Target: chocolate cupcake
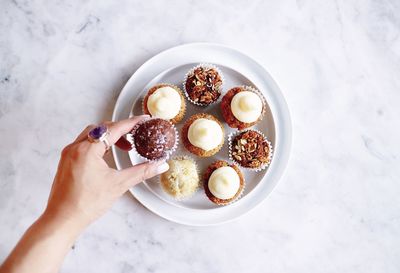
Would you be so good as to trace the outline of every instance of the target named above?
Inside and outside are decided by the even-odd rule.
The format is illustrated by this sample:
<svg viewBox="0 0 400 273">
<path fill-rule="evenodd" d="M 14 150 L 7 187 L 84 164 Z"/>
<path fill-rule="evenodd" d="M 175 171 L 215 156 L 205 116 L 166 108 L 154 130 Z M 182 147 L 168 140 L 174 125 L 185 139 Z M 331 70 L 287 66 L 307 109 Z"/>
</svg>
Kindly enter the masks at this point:
<svg viewBox="0 0 400 273">
<path fill-rule="evenodd" d="M 209 114 L 203 113 L 199 113 L 194 115 L 187 120 L 182 128 L 182 141 L 186 149 L 190 152 L 198 156 L 203 157 L 207 157 L 211 156 L 215 154 L 222 148 L 224 141 L 224 130 L 222 125 L 217 118 Z"/>
<path fill-rule="evenodd" d="M 226 93 L 222 99 L 221 103 L 221 107 L 222 115 L 227 124 L 232 128 L 236 128 L 240 130 L 250 127 L 254 125 L 262 119 L 263 114 L 265 110 L 265 101 L 259 91 L 251 87 L 247 86 L 242 86 L 240 87 L 235 87 L 231 89 Z"/>
<path fill-rule="evenodd" d="M 134 128 L 132 132 L 133 136 L 133 144 L 136 152 L 144 158 L 148 160 L 157 160 L 164 159 L 168 158 L 171 153 L 176 149 L 178 139 L 177 138 L 177 133 L 175 128 L 169 121 L 158 118 L 149 119 L 139 124 Z"/>
<path fill-rule="evenodd" d="M 184 86 L 185 93 L 189 101 L 196 105 L 207 106 L 217 101 L 220 96 L 221 96 L 223 79 L 222 74 L 215 66 L 207 64 L 200 64 L 192 69 L 188 72 L 185 79 Z"/>
<path fill-rule="evenodd" d="M 254 130 L 248 130 L 237 133 L 239 134 L 229 136 L 229 156 L 231 160 L 232 160 L 240 166 L 258 171 L 268 166 L 270 163 L 272 156 L 272 145 L 262 133 L 258 131 Z"/>
<path fill-rule="evenodd" d="M 151 116 L 168 120 L 175 124 L 182 120 L 185 113 L 186 105 L 183 93 L 179 88 L 173 85 L 169 84 L 157 84 L 149 90 L 143 100 L 143 113 Z"/>
<path fill-rule="evenodd" d="M 216 204 L 221 205 L 226 205 L 231 203 L 235 201 L 240 197 L 243 192 L 245 186 L 245 182 L 244 177 L 242 173 L 238 167 L 234 165 L 230 165 L 225 161 L 216 161 L 208 167 L 204 174 L 204 189 L 206 194 L 210 201 Z"/>
</svg>

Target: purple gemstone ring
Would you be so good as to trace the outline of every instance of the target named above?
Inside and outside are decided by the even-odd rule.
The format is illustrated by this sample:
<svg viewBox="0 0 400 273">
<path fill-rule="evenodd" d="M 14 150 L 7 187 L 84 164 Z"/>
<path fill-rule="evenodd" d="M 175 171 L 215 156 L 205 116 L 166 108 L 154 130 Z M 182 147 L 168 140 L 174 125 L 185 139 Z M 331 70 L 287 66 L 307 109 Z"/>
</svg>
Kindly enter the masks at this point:
<svg viewBox="0 0 400 273">
<path fill-rule="evenodd" d="M 105 146 L 106 151 L 109 150 L 110 146 L 111 146 L 110 143 L 107 138 L 110 134 L 110 133 L 106 125 L 102 124 L 103 125 L 99 125 L 91 130 L 88 134 L 88 138 L 89 142 L 94 143 L 103 142 Z"/>
</svg>

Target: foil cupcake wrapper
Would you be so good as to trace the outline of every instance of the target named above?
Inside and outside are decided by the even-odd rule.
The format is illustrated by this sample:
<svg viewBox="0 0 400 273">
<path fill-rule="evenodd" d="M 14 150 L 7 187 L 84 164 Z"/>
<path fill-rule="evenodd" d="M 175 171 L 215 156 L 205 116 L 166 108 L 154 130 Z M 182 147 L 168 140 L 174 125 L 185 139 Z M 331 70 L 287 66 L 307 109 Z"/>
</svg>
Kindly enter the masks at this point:
<svg viewBox="0 0 400 273">
<path fill-rule="evenodd" d="M 213 64 L 205 63 L 200 63 L 189 70 L 185 75 L 183 83 L 183 88 L 184 94 L 188 101 L 195 105 L 203 107 L 206 107 L 216 103 L 220 101 L 224 95 L 223 88 L 225 80 L 223 74 L 219 68 Z M 220 89 L 220 94 L 219 98 L 215 101 L 208 104 L 200 103 L 194 101 L 190 98 L 186 89 L 186 81 L 188 77 L 195 69 L 200 68 L 198 67 L 212 68 L 216 70 L 219 74 L 221 78 L 222 83 Z"/>
<path fill-rule="evenodd" d="M 182 118 L 179 122 L 173 123 L 175 124 L 179 123 L 182 119 L 183 120 L 186 114 L 186 110 L 187 108 L 186 103 L 184 100 L 185 96 L 186 98 L 186 93 L 177 86 L 169 83 L 159 83 L 153 86 L 149 89 L 147 91 L 145 95 L 142 99 L 141 102 L 141 107 L 143 115 L 145 113 L 144 108 L 145 110 L 144 104 L 145 98 L 147 95 L 150 89 L 152 88 L 160 85 L 169 86 L 175 89 L 175 88 L 179 90 L 179 93 L 183 95 L 183 100 L 184 106 Z M 149 114 L 152 118 L 153 116 L 149 113 Z M 171 122 L 171 119 L 167 120 Z M 157 118 L 158 117 L 153 117 L 155 118 Z"/>
<path fill-rule="evenodd" d="M 269 166 L 272 160 L 273 152 L 273 147 L 271 143 L 267 138 L 261 131 L 254 129 L 247 129 L 236 132 L 231 132 L 228 136 L 228 154 L 229 158 L 233 163 L 239 167 L 249 170 L 257 172 L 263 170 Z M 247 167 L 243 166 L 238 162 L 235 160 L 232 154 L 232 142 L 234 138 L 238 135 L 248 131 L 254 131 L 260 134 L 264 139 L 267 143 L 270 152 L 268 156 L 268 163 L 262 164 L 260 167 L 256 168 Z"/>
<path fill-rule="evenodd" d="M 159 182 L 161 188 L 166 195 L 172 200 L 179 202 L 185 201 L 190 199 L 198 192 L 202 185 L 200 177 L 200 173 L 199 168 L 197 163 L 192 157 L 185 155 L 179 155 L 171 158 L 169 159 L 172 160 L 183 160 L 181 159 L 189 160 L 194 163 L 197 174 L 199 179 L 197 188 L 189 195 L 184 197 L 175 197 L 173 196 L 165 190 L 162 184 L 161 179 L 161 174 L 158 178 L 158 184 Z"/>
<path fill-rule="evenodd" d="M 149 162 L 154 162 L 163 161 L 169 159 L 171 155 L 175 152 L 178 146 L 179 140 L 179 134 L 177 129 L 173 123 L 167 120 L 171 125 L 174 130 L 175 136 L 175 142 L 173 147 L 165 152 L 165 156 L 160 158 L 154 159 L 149 159 L 139 154 L 134 143 L 134 135 L 139 126 L 145 122 L 146 122 L 152 119 L 159 119 L 150 117 L 143 120 L 136 124 L 131 131 L 131 133 L 127 135 L 127 140 L 131 143 L 132 149 L 142 160 Z"/>
</svg>

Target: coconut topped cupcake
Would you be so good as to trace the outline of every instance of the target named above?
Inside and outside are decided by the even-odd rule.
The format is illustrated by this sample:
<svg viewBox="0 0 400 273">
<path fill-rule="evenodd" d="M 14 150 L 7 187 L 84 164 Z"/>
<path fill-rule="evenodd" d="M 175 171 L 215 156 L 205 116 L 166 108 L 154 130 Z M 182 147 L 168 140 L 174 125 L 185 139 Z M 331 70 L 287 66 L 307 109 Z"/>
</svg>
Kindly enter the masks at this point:
<svg viewBox="0 0 400 273">
<path fill-rule="evenodd" d="M 200 113 L 194 115 L 187 120 L 182 129 L 182 138 L 184 146 L 192 153 L 199 156 L 203 157 L 207 157 L 213 155 L 218 152 L 221 148 L 224 142 L 224 131 L 221 123 L 213 116 L 209 114 L 204 113 Z"/>
<path fill-rule="evenodd" d="M 205 192 L 208 198 L 214 203 L 221 205 L 225 205 L 231 203 L 237 199 L 241 194 L 244 188 L 244 179 L 243 175 L 237 166 L 231 165 L 224 161 L 216 161 L 208 167 L 204 175 L 204 186 Z"/>
<path fill-rule="evenodd" d="M 200 65 L 194 68 L 188 72 L 184 85 L 185 91 L 189 100 L 193 103 L 199 105 L 206 106 L 211 104 L 217 101 L 221 94 L 221 89 L 223 80 L 221 75 L 217 68 L 213 66 L 204 64 L 205 65 Z"/>
<path fill-rule="evenodd" d="M 168 157 L 174 150 L 177 144 L 176 131 L 174 127 L 169 121 L 158 118 L 153 118 L 155 119 L 150 119 L 139 124 L 134 128 L 133 132 L 133 136 L 134 146 L 137 152 L 143 157 L 149 160 L 155 160 L 164 159 Z"/>
<path fill-rule="evenodd" d="M 241 132 L 234 136 L 230 140 L 230 158 L 241 166 L 252 169 L 259 170 L 269 165 L 272 155 L 272 148 L 270 142 L 259 132 L 255 130 L 246 130 L 248 131 Z"/>
<path fill-rule="evenodd" d="M 163 190 L 168 194 L 174 198 L 178 200 L 184 199 L 192 196 L 196 191 L 199 187 L 199 177 L 196 164 L 191 158 L 185 157 L 181 157 L 168 160 L 169 170 L 161 175 L 160 179 Z"/>
<path fill-rule="evenodd" d="M 241 130 L 252 126 L 256 124 L 262 117 L 264 110 L 264 101 L 259 92 L 255 89 L 251 87 L 242 86 L 244 87 L 235 87 L 229 90 L 223 98 L 221 104 L 221 108 L 223 116 L 228 125 L 233 128 L 237 128 Z"/>
<path fill-rule="evenodd" d="M 152 116 L 164 119 L 169 120 L 173 123 L 177 123 L 183 118 L 185 111 L 186 106 L 185 102 L 184 97 L 181 90 L 177 87 L 173 85 L 165 84 L 158 84 L 150 89 L 145 97 L 143 101 L 143 112 Z"/>
</svg>

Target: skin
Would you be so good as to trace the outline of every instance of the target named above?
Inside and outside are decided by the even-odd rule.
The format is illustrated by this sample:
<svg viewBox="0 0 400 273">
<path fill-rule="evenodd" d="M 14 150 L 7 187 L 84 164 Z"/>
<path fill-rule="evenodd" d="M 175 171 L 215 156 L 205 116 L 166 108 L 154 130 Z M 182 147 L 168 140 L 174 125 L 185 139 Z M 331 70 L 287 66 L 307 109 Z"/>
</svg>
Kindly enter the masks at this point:
<svg viewBox="0 0 400 273">
<path fill-rule="evenodd" d="M 168 164 L 164 162 L 150 163 L 144 163 L 119 171 L 109 167 L 103 158 L 105 151 L 104 143 L 90 143 L 87 139 L 87 134 L 95 126 L 88 126 L 74 141 L 63 149 L 57 171 L 50 194 L 47 206 L 44 212 L 26 232 L 8 257 L 0 267 L 0 273 L 23 273 L 34 272 L 49 273 L 58 272 L 64 258 L 77 238 L 85 228 L 105 213 L 119 197 L 123 195 L 128 189 L 145 180 L 168 170 Z M 106 123 L 110 131 L 108 139 L 112 144 L 118 142 L 117 146 L 127 150 L 130 146 L 121 136 L 127 133 L 141 120 L 147 116 L 141 116 L 113 123 Z"/>
</svg>

